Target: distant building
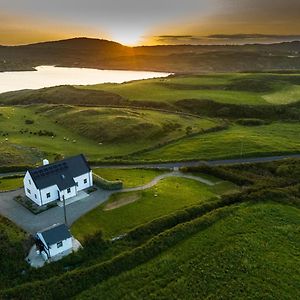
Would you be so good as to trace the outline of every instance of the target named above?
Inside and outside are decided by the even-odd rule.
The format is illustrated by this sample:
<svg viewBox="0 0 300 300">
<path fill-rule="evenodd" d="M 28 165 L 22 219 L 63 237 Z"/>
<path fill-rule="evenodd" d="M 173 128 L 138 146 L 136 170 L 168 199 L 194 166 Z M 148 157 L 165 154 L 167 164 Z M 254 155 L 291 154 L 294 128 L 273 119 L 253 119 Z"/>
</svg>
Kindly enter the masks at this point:
<svg viewBox="0 0 300 300">
<path fill-rule="evenodd" d="M 65 224 L 61 224 L 59 225 L 55 225 L 41 232 L 37 232 L 36 237 L 36 245 L 39 252 L 45 260 L 49 260 L 58 256 L 63 256 L 67 255 L 71 253 L 73 248 L 72 236 L 69 230 Z"/>
<path fill-rule="evenodd" d="M 93 181 L 92 172 L 84 156 L 80 155 L 49 164 L 48 160 L 43 160 L 43 166 L 27 171 L 23 180 L 24 184 L 25 193 L 27 197 L 40 206 L 56 201 L 62 201 L 76 196 L 79 191 L 89 188 L 93 185 Z"/>
</svg>

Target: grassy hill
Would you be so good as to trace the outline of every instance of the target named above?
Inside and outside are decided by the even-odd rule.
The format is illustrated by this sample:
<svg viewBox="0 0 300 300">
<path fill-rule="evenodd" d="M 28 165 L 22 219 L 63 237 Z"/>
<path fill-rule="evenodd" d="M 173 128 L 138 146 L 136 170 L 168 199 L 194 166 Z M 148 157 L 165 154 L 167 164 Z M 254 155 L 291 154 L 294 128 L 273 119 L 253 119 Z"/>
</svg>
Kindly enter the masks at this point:
<svg viewBox="0 0 300 300">
<path fill-rule="evenodd" d="M 256 70 L 276 70 L 289 69 L 293 70 L 300 69 L 300 61 L 299 54 L 300 42 L 295 42 L 266 45 L 261 45 L 221 46 L 193 46 L 189 45 L 173 46 L 132 47 L 127 47 L 111 41 L 83 38 L 65 40 L 11 47 L 7 46 L 0 46 L 0 55 L 3 59 L 0 63 L 0 71 L 17 70 L 31 70 L 38 65 L 56 65 L 74 67 L 89 67 L 103 69 L 122 69 L 164 71 L 180 73 L 203 72 L 228 72 Z"/>
<path fill-rule="evenodd" d="M 287 104 L 300 101 L 300 74 L 246 73 L 235 73 L 233 74 L 196 75 L 180 76 L 171 76 L 165 79 L 156 79 L 136 81 L 120 84 L 104 84 L 79 87 L 82 89 L 105 91 L 120 95 L 124 98 L 134 101 L 150 101 L 169 102 L 176 105 L 176 101 L 186 99 L 210 100 L 215 102 L 239 105 L 250 105 Z"/>
<path fill-rule="evenodd" d="M 184 116 L 153 111 L 110 108 L 59 106 L 39 106 L 17 107 L 7 106 L 0 108 L 0 144 L 1 154 L 0 159 L 1 165 L 28 165 L 40 162 L 43 157 L 47 156 L 51 159 L 83 153 L 91 160 L 103 160 L 107 157 L 120 156 L 125 155 L 151 147 L 159 146 L 174 140 L 185 138 L 187 134 L 197 133 L 213 128 L 223 123 L 219 120 Z"/>
</svg>

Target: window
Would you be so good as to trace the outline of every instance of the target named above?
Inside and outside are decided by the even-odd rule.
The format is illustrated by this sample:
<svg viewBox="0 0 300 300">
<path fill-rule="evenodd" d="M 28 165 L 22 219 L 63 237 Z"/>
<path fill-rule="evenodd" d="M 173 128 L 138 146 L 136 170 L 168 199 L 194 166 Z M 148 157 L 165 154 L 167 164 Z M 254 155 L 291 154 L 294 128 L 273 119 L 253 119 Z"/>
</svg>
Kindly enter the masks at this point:
<svg viewBox="0 0 300 300">
<path fill-rule="evenodd" d="M 51 195 L 50 192 L 45 195 L 47 196 L 45 197 L 50 198 Z"/>
<path fill-rule="evenodd" d="M 63 242 L 62 241 L 57 243 L 57 248 L 59 248 L 63 246 Z"/>
<path fill-rule="evenodd" d="M 30 195 L 31 193 L 30 189 L 28 189 L 27 187 L 27 191 Z"/>
<path fill-rule="evenodd" d="M 76 182 L 76 186 L 78 186 L 78 182 Z"/>
<path fill-rule="evenodd" d="M 28 182 L 29 180 L 29 184 L 31 184 L 31 180 L 29 178 Z"/>
<path fill-rule="evenodd" d="M 88 183 L 87 182 L 87 179 L 84 179 L 84 184 Z"/>
<path fill-rule="evenodd" d="M 37 195 L 35 193 L 35 199 L 37 199 Z"/>
<path fill-rule="evenodd" d="M 69 187 L 67 190 L 67 193 L 70 193 L 71 191 L 71 189 Z"/>
</svg>

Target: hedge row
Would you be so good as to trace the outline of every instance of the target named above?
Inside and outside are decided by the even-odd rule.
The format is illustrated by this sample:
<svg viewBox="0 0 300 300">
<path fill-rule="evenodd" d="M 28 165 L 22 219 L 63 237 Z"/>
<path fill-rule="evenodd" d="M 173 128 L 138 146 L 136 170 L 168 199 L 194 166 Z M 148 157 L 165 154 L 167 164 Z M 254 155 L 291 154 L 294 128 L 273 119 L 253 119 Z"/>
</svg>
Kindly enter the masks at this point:
<svg viewBox="0 0 300 300">
<path fill-rule="evenodd" d="M 188 223 L 181 224 L 174 228 L 166 231 L 159 235 L 153 238 L 143 245 L 120 255 L 107 262 L 91 266 L 84 269 L 72 271 L 60 276 L 56 276 L 44 281 L 36 281 L 32 283 L 28 283 L 17 287 L 0 292 L 0 299 L 65 299 L 70 298 L 112 276 L 116 276 L 122 272 L 129 270 L 151 259 L 170 247 L 176 244 L 184 238 L 208 227 L 221 218 L 229 214 L 230 210 L 220 210 L 215 213 L 193 221 Z"/>
<path fill-rule="evenodd" d="M 17 172 L 24 172 L 28 170 L 33 168 L 35 166 L 29 165 L 21 165 L 19 166 L 0 166 L 0 173 Z"/>
<path fill-rule="evenodd" d="M 210 175 L 226 180 L 230 181 L 236 184 L 241 186 L 246 185 L 250 185 L 254 183 L 252 180 L 247 177 L 242 176 L 241 174 L 237 174 L 231 170 L 229 169 L 225 169 L 222 167 L 213 167 L 205 165 L 201 165 L 201 166 L 194 167 L 190 167 L 182 168 L 182 172 L 203 172 Z"/>
<path fill-rule="evenodd" d="M 123 184 L 122 181 L 109 181 L 95 174 L 93 174 L 93 181 L 95 185 L 103 189 L 108 190 L 119 190 L 123 188 Z"/>
</svg>

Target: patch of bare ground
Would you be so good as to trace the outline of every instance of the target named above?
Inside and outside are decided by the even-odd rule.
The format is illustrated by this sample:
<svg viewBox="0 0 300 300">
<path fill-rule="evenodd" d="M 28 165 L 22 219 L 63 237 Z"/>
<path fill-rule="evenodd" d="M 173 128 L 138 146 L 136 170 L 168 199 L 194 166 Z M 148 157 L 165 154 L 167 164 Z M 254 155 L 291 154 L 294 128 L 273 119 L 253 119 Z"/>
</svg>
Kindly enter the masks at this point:
<svg viewBox="0 0 300 300">
<path fill-rule="evenodd" d="M 106 211 L 112 210 L 123 206 L 134 202 L 140 199 L 140 195 L 138 194 L 132 194 L 134 195 L 129 195 L 125 196 L 125 195 L 120 199 L 110 203 L 106 204 L 103 210 Z"/>
</svg>

